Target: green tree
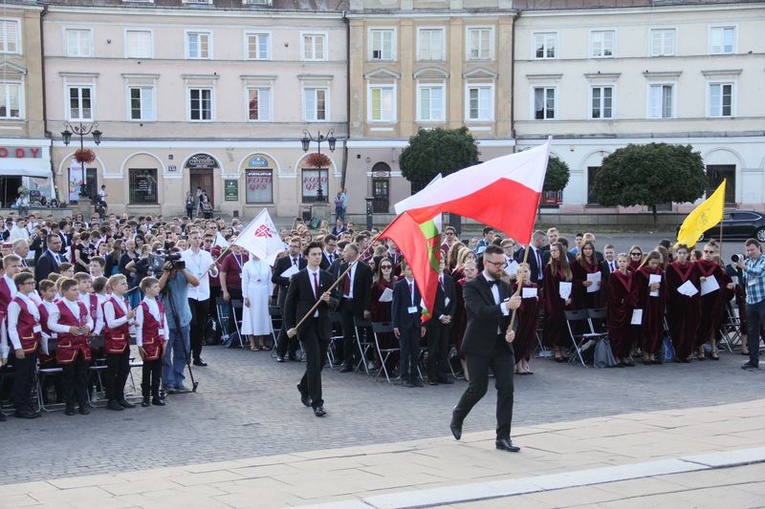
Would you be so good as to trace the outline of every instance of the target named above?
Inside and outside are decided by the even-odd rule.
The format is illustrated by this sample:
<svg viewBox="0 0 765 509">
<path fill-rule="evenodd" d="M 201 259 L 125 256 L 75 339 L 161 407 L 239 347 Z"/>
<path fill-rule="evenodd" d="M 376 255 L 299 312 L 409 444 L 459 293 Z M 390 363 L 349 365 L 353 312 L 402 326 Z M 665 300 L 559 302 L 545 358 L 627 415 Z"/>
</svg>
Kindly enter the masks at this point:
<svg viewBox="0 0 765 509">
<path fill-rule="evenodd" d="M 449 130 L 441 128 L 430 130 L 420 129 L 418 133 L 409 139 L 409 145 L 400 153 L 399 164 L 403 176 L 411 182 L 421 185 L 425 185 L 439 173 L 447 175 L 464 168 L 477 164 L 479 152 L 474 138 L 467 128 L 463 126 L 459 129 Z"/>
<path fill-rule="evenodd" d="M 664 143 L 652 143 L 643 145 L 631 144 L 614 152 L 605 158 L 595 180 L 594 193 L 600 205 L 611 206 L 619 205 L 624 206 L 643 205 L 651 207 L 655 225 L 657 221 L 657 205 L 672 202 L 692 202 L 703 196 L 708 183 L 704 164 L 700 154 L 689 145 L 672 145 Z"/>
<path fill-rule="evenodd" d="M 570 176 L 570 171 L 568 165 L 563 160 L 552 154 L 549 156 L 547 169 L 543 186 L 543 191 L 561 191 L 567 186 Z"/>
</svg>

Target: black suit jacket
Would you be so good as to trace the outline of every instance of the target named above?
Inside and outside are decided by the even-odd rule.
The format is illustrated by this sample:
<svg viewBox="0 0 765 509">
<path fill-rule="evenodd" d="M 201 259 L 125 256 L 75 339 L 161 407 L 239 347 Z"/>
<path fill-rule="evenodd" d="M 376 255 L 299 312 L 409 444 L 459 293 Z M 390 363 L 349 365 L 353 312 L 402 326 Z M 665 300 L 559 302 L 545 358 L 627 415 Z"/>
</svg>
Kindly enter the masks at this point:
<svg viewBox="0 0 765 509">
<path fill-rule="evenodd" d="M 293 328 L 305 315 L 311 309 L 318 299 L 314 296 L 313 285 L 307 269 L 303 269 L 293 276 L 286 294 L 284 309 L 284 324 L 287 329 Z M 329 303 L 321 302 L 318 306 L 318 326 L 316 332 L 321 340 L 329 340 L 331 336 L 331 328 L 330 311 L 337 307 L 338 302 L 335 297 L 331 297 Z M 319 297 L 333 284 L 334 279 L 327 271 L 319 270 Z M 298 330 L 298 338 L 303 340 L 306 330 L 306 326 L 312 322 L 310 316 Z"/>
<path fill-rule="evenodd" d="M 539 249 L 540 255 L 542 259 L 542 267 L 538 266 L 535 254 L 533 250 L 530 251 L 528 257 L 527 262 L 529 266 L 531 274 L 531 281 L 540 285 L 541 285 L 541 281 L 544 271 L 544 267 L 547 263 L 549 261 L 550 255 L 549 249 L 545 250 Z M 516 252 L 515 258 L 519 263 L 523 262 L 524 255 L 527 248 L 522 248 Z"/>
<path fill-rule="evenodd" d="M 320 264 L 320 269 L 325 270 L 329 270 L 330 266 L 337 260 L 340 258 L 340 254 L 336 251 L 334 254 L 332 262 L 331 263 L 328 257 L 327 258 L 327 253 L 324 251 L 322 251 L 322 260 Z"/>
<path fill-rule="evenodd" d="M 364 311 L 371 311 L 371 298 L 372 272 L 370 267 L 365 263 L 361 261 L 357 261 L 353 282 L 353 314 L 358 317 L 362 317 Z M 343 296 L 344 281 L 341 281 L 337 286 L 340 298 Z M 348 267 L 347 263 L 343 262 L 339 267 L 339 274 L 343 274 Z"/>
<path fill-rule="evenodd" d="M 48 277 L 50 273 L 58 271 L 59 265 L 49 250 L 46 250 L 39 258 L 36 263 L 34 274 L 36 283 L 38 283 L 42 280 Z"/>
<path fill-rule="evenodd" d="M 495 303 L 489 282 L 485 279 L 485 275 L 481 274 L 473 280 L 465 283 L 463 294 L 467 315 L 467 323 L 463 343 L 463 351 L 468 354 L 473 354 L 490 356 L 494 349 L 499 328 L 503 336 L 506 332 L 512 311 L 507 316 L 503 315 L 500 305 Z M 499 292 L 500 302 L 507 300 L 511 295 L 510 285 L 503 281 L 499 281 Z M 508 348 L 512 351 L 511 343 L 503 342 Z"/>
<path fill-rule="evenodd" d="M 409 329 L 421 323 L 421 306 L 420 308 L 421 297 L 418 289 L 416 283 L 413 284 L 414 294 L 413 300 L 409 288 L 409 284 L 405 278 L 396 282 L 393 289 L 393 299 L 391 307 L 391 318 L 392 326 L 401 330 Z M 408 313 L 408 308 L 412 305 L 412 301 L 417 308 L 417 312 L 412 314 Z"/>
<path fill-rule="evenodd" d="M 288 255 L 277 260 L 272 270 L 272 277 L 271 282 L 279 286 L 277 300 L 277 304 L 279 307 L 283 307 L 286 298 L 288 286 L 290 285 L 290 278 L 280 277 L 283 272 L 290 268 L 292 261 L 291 257 Z M 302 270 L 307 266 L 307 260 L 301 256 L 298 261 L 298 268 Z"/>
<path fill-rule="evenodd" d="M 433 309 L 429 323 L 434 322 L 438 322 L 440 316 L 445 315 L 454 318 L 456 308 L 455 289 L 454 283 L 452 277 L 444 274 L 443 276 L 443 290 L 440 285 L 437 288 Z M 450 301 L 446 305 L 446 297 Z"/>
</svg>

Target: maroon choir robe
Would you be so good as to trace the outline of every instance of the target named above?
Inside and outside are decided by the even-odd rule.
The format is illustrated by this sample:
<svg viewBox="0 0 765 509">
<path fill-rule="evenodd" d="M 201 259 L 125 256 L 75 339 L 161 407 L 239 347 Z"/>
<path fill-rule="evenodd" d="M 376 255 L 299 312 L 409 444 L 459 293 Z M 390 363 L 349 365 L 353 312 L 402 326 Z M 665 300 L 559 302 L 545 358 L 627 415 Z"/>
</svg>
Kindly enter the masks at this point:
<svg viewBox="0 0 765 509">
<path fill-rule="evenodd" d="M 142 341 L 142 346 L 146 353 L 146 361 L 155 361 L 161 358 L 165 339 L 162 334 L 164 330 L 165 311 L 161 302 L 157 299 L 157 303 L 161 318 L 159 322 L 150 312 L 148 305 L 144 301 L 140 304 L 143 308 Z"/>
<path fill-rule="evenodd" d="M 573 287 L 572 291 L 573 305 L 574 309 L 590 309 L 603 307 L 605 300 L 606 274 L 607 273 L 599 263 L 592 265 L 584 261 L 580 262 L 578 260 L 571 262 L 571 267 L 573 278 Z M 596 292 L 588 292 L 588 288 L 583 284 L 587 279 L 587 274 L 592 274 L 597 272 L 601 272 L 601 282 L 600 289 Z"/>
<path fill-rule="evenodd" d="M 91 353 L 89 337 L 85 335 L 75 335 L 68 333 L 59 333 L 58 344 L 56 355 L 57 364 L 69 364 L 75 361 L 77 354 L 81 353 L 86 362 L 90 362 L 91 358 Z M 87 321 L 88 310 L 82 302 L 77 301 L 79 312 L 79 316 L 75 316 L 63 300 L 57 303 L 60 315 L 59 322 L 62 325 L 80 327 L 87 325 Z"/>
<path fill-rule="evenodd" d="M 637 306 L 638 302 L 637 289 L 634 282 L 634 275 L 631 271 L 624 274 L 618 270 L 609 276 L 607 299 L 607 325 L 612 352 L 617 359 L 623 359 L 629 357 L 636 338 L 638 327 L 631 325 L 633 311 Z"/>
<path fill-rule="evenodd" d="M 571 341 L 566 322 L 564 311 L 571 308 L 566 306 L 565 300 L 561 298 L 559 290 L 561 281 L 565 281 L 564 275 L 560 272 L 553 274 L 551 270 L 551 264 L 544 266 L 544 279 L 543 277 L 545 320 L 543 331 L 543 344 L 547 347 L 557 346 L 560 347 L 566 347 L 571 345 Z"/>
<path fill-rule="evenodd" d="M 459 279 L 455 279 L 456 282 L 455 287 L 455 314 L 452 322 L 451 339 L 454 343 L 456 348 L 460 355 L 460 358 L 464 358 L 462 351 L 462 343 L 466 329 L 467 319 L 464 298 L 464 286 L 467 281 L 463 276 Z"/>
<path fill-rule="evenodd" d="M 111 329 L 104 323 L 103 333 L 104 341 L 104 349 L 106 354 L 117 354 L 124 353 L 129 346 L 129 325 L 127 322 L 115 328 Z M 127 316 L 113 295 L 103 303 L 104 307 L 107 303 L 111 303 L 114 309 L 115 320 Z M 104 321 L 106 315 L 104 310 Z"/>
<path fill-rule="evenodd" d="M 690 297 L 679 293 L 677 288 L 689 281 L 700 291 L 700 286 L 698 266 L 694 263 L 689 262 L 683 265 L 676 261 L 667 266 L 666 276 L 669 295 L 667 315 L 667 320 L 677 359 L 684 360 L 690 357 L 696 344 L 700 316 L 700 293 Z"/>
<path fill-rule="evenodd" d="M 537 296 L 534 297 L 522 298 L 521 305 L 517 311 L 516 318 L 518 321 L 518 326 L 513 344 L 516 363 L 522 359 L 529 360 L 536 344 L 536 335 L 538 327 L 539 307 L 539 292 L 538 287 L 535 283 L 527 282 L 523 282 L 523 288 L 532 288 L 537 289 Z M 515 281 L 512 286 L 512 293 L 515 294 L 519 285 Z"/>
<path fill-rule="evenodd" d="M 662 345 L 666 304 L 668 294 L 664 270 L 660 266 L 651 270 L 647 264 L 634 273 L 634 282 L 637 289 L 639 300 L 639 308 L 643 310 L 643 317 L 641 329 L 641 348 L 645 354 L 656 354 Z M 649 296 L 649 274 L 661 275 L 661 279 L 657 297 Z"/>
<path fill-rule="evenodd" d="M 702 345 L 710 339 L 719 325 L 721 312 L 725 303 L 724 299 L 727 294 L 725 290 L 726 280 L 724 270 L 714 261 L 701 259 L 695 262 L 700 277 L 712 278 L 716 279 L 720 289 L 709 293 L 700 297 L 700 319 L 697 337 L 696 346 Z"/>
</svg>

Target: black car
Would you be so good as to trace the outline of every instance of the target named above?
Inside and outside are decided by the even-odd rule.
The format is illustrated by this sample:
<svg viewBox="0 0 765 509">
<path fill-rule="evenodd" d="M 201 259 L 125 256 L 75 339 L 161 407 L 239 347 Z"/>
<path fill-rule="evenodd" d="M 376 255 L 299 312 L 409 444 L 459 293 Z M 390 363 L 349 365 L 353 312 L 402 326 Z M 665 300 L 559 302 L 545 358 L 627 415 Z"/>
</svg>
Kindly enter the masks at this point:
<svg viewBox="0 0 765 509">
<path fill-rule="evenodd" d="M 738 239 L 755 238 L 761 242 L 765 242 L 765 214 L 756 211 L 748 210 L 728 210 L 724 212 L 722 224 L 722 231 L 723 239 L 734 238 Z M 704 232 L 702 239 L 707 239 L 712 238 L 719 239 L 720 235 L 720 223 L 714 227 Z"/>
</svg>

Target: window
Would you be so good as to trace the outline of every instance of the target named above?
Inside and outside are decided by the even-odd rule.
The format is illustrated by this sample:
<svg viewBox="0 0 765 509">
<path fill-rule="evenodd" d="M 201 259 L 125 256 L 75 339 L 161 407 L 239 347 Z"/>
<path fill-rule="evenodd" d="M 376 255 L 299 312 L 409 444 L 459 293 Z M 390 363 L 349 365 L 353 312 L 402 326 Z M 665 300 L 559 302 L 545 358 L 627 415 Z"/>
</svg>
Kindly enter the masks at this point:
<svg viewBox="0 0 765 509">
<path fill-rule="evenodd" d="M 394 29 L 370 29 L 371 51 L 371 60 L 395 60 Z"/>
<path fill-rule="evenodd" d="M 490 60 L 494 58 L 493 49 L 493 29 L 488 26 L 483 28 L 468 28 L 467 53 L 468 60 Z"/>
<path fill-rule="evenodd" d="M 709 86 L 709 117 L 733 117 L 733 83 L 711 83 Z"/>
<path fill-rule="evenodd" d="M 248 33 L 246 36 L 246 58 L 249 60 L 270 60 L 270 34 L 266 33 Z"/>
<path fill-rule="evenodd" d="M 302 200 L 304 203 L 308 202 L 325 201 L 329 195 L 328 182 L 328 169 L 304 169 L 302 171 Z"/>
<path fill-rule="evenodd" d="M 5 119 L 18 119 L 22 118 L 22 114 L 21 107 L 23 103 L 21 99 L 22 89 L 21 83 L 0 83 L 0 118 Z"/>
<path fill-rule="evenodd" d="M 271 89 L 263 87 L 264 88 L 248 88 L 248 119 L 251 121 L 272 121 L 272 116 L 271 108 L 272 103 L 271 96 Z"/>
<path fill-rule="evenodd" d="M 212 106 L 212 89 L 208 88 L 191 88 L 189 91 L 189 119 L 192 121 L 209 121 L 213 119 Z"/>
<path fill-rule="evenodd" d="M 139 86 L 129 87 L 129 98 L 130 120 L 151 121 L 156 120 L 155 114 L 154 91 L 153 87 L 148 86 L 142 87 Z"/>
<path fill-rule="evenodd" d="M 127 30 L 125 33 L 125 38 L 126 58 L 153 58 L 153 53 L 152 32 L 148 30 Z"/>
<path fill-rule="evenodd" d="M 418 60 L 444 60 L 444 30 L 440 28 L 434 28 L 432 29 L 420 29 L 418 33 Z"/>
<path fill-rule="evenodd" d="M 650 85 L 649 96 L 649 118 L 674 118 L 674 85 L 668 84 L 656 84 Z"/>
<path fill-rule="evenodd" d="M 422 85 L 418 86 L 418 93 L 417 120 L 422 121 L 445 121 L 445 89 L 444 85 L 428 84 L 430 85 Z"/>
<path fill-rule="evenodd" d="M 602 167 L 599 166 L 588 166 L 587 169 L 587 205 L 599 205 L 595 192 L 595 184 L 598 173 Z"/>
<path fill-rule="evenodd" d="M 724 199 L 726 204 L 734 204 L 736 201 L 736 164 L 711 164 L 706 166 L 707 176 L 709 186 L 706 192 L 708 198 L 726 178 L 727 179 Z M 736 235 L 731 228 L 730 234 Z M 743 213 L 733 213 L 737 216 Z M 735 218 L 740 220 L 740 217 Z"/>
<path fill-rule="evenodd" d="M 69 57 L 92 57 L 92 32 L 88 29 L 65 29 L 66 47 L 66 55 Z"/>
<path fill-rule="evenodd" d="M 675 51 L 676 29 L 651 29 L 651 56 L 671 56 L 675 55 Z"/>
<path fill-rule="evenodd" d="M 157 169 L 141 169 L 129 168 L 129 204 L 155 204 L 159 203 L 158 198 L 157 173 Z"/>
<path fill-rule="evenodd" d="M 91 86 L 80 86 L 74 85 L 67 87 L 68 103 L 68 118 L 71 120 L 93 120 L 92 105 L 92 101 L 93 91 Z"/>
<path fill-rule="evenodd" d="M 247 204 L 273 203 L 273 170 L 269 169 L 260 169 L 256 170 L 246 170 L 246 187 L 245 196 Z"/>
<path fill-rule="evenodd" d="M 596 86 L 591 88 L 591 119 L 608 119 L 613 118 L 613 96 L 614 88 L 611 86 Z"/>
<path fill-rule="evenodd" d="M 19 21 L 4 19 L 0 21 L 0 53 L 13 54 L 19 54 L 21 45 L 19 27 Z"/>
<path fill-rule="evenodd" d="M 189 59 L 212 59 L 212 34 L 209 32 L 204 32 L 190 31 L 186 33 L 186 57 Z"/>
<path fill-rule="evenodd" d="M 370 122 L 393 122 L 396 120 L 395 109 L 396 104 L 395 89 L 394 85 L 372 85 L 369 89 L 369 113 L 368 117 Z"/>
<path fill-rule="evenodd" d="M 735 51 L 735 27 L 725 26 L 727 27 L 711 27 L 709 33 L 709 54 L 733 54 Z"/>
<path fill-rule="evenodd" d="M 305 121 L 323 121 L 328 119 L 327 89 L 319 88 L 305 88 L 303 92 L 304 101 L 303 108 Z"/>
<path fill-rule="evenodd" d="M 534 90 L 534 119 L 555 119 L 556 99 L 555 88 L 551 87 L 536 87 Z"/>
<path fill-rule="evenodd" d="M 596 58 L 602 58 L 613 57 L 615 53 L 615 30 L 604 30 L 600 31 L 591 31 L 591 57 Z"/>
<path fill-rule="evenodd" d="M 325 50 L 326 42 L 326 35 L 322 34 L 303 34 L 302 42 L 303 46 L 303 60 L 308 61 L 317 61 L 326 60 Z"/>
<path fill-rule="evenodd" d="M 557 57 L 557 33 L 538 33 L 534 35 L 534 59 L 553 59 Z"/>
<path fill-rule="evenodd" d="M 466 119 L 472 121 L 492 121 L 494 112 L 493 99 L 493 86 L 489 85 L 469 85 L 467 88 L 467 104 Z"/>
</svg>

